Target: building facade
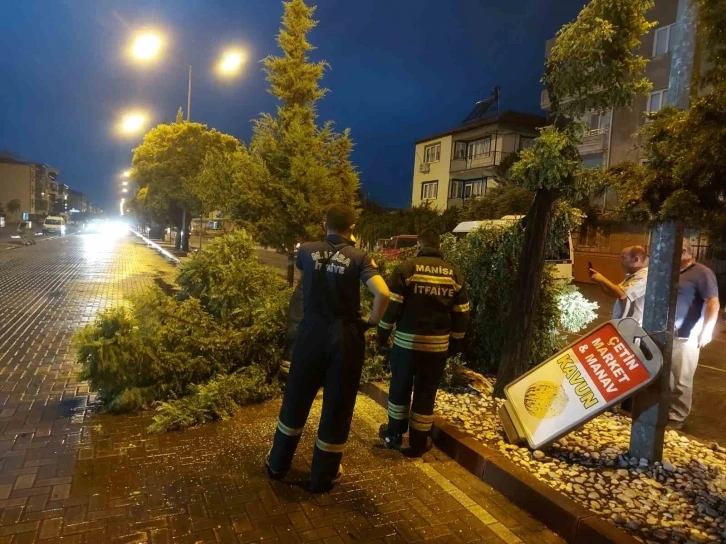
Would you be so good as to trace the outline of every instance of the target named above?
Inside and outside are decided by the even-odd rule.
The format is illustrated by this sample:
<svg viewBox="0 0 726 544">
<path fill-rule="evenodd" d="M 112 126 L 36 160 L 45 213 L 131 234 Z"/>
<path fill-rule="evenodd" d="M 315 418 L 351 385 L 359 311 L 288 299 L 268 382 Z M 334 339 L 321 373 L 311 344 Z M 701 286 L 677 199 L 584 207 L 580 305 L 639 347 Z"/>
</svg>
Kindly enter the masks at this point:
<svg viewBox="0 0 726 544">
<path fill-rule="evenodd" d="M 505 157 L 531 145 L 538 134 L 537 129 L 547 123 L 544 117 L 511 111 L 492 113 L 464 124 L 454 129 L 416 142 L 411 205 L 429 204 L 439 210 L 469 205 L 474 199 L 486 197 L 487 192 L 496 186 L 497 169 Z"/>
<path fill-rule="evenodd" d="M 647 113 L 658 111 L 667 104 L 676 104 L 680 107 L 688 107 L 679 98 L 688 93 L 695 52 L 695 26 L 690 23 L 693 16 L 689 0 L 656 0 L 647 18 L 658 23 L 643 37 L 638 53 L 648 59 L 645 75 L 653 85 L 648 96 L 636 97 L 629 107 L 587 113 L 582 119 L 589 127 L 579 148 L 584 166 L 594 168 L 606 168 L 626 162 L 639 162 L 644 160 L 638 131 L 647 121 Z M 589 222 L 572 234 L 575 248 L 574 275 L 576 281 L 589 281 L 586 264 L 591 260 L 595 269 L 612 279 L 623 278 L 619 255 L 623 248 L 632 245 L 649 246 L 649 232 L 644 225 L 625 224 L 617 220 L 614 213 L 618 206 L 617 196 L 613 191 L 607 190 L 604 194 L 593 198 L 592 205 L 598 213 L 597 221 Z M 550 109 L 547 90 L 541 92 L 541 107 L 546 110 Z M 546 43 L 545 52 L 547 56 L 555 42 L 554 38 Z"/>
</svg>

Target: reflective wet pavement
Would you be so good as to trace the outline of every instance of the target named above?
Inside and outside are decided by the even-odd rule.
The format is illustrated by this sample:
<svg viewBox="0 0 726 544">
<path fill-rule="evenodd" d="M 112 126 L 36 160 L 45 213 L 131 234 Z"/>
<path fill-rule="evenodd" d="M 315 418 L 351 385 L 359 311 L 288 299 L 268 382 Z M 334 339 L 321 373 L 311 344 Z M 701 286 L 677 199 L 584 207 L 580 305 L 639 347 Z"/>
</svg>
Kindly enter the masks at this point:
<svg viewBox="0 0 726 544">
<path fill-rule="evenodd" d="M 345 478 L 329 495 L 313 496 L 298 485 L 268 481 L 262 465 L 276 421 L 279 399 L 243 409 L 235 418 L 188 431 L 161 435 L 146 434 L 150 414 L 115 416 L 100 414 L 87 385 L 77 380 L 70 339 L 75 330 L 91 320 L 100 309 L 123 303 L 123 299 L 153 282 L 171 282 L 175 271 L 159 256 L 131 237 L 115 240 L 85 234 L 0 253 L 0 544 L 31 542 L 388 542 L 560 542 L 556 536 L 436 449 L 419 462 L 376 446 L 376 429 L 386 412 L 365 396 L 360 396 L 345 459 Z M 301 482 L 308 471 L 314 437 L 312 426 L 304 434 L 292 477 Z M 316 420 L 320 410 L 317 401 L 310 419 Z"/>
</svg>

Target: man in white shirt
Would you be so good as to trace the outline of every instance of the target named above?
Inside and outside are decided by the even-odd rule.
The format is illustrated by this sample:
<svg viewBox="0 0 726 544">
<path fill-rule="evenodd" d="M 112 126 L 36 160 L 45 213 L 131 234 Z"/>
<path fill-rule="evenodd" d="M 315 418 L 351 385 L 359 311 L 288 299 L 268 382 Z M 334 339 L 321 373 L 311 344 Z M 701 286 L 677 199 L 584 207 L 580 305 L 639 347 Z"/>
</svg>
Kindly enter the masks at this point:
<svg viewBox="0 0 726 544">
<path fill-rule="evenodd" d="M 621 253 L 621 263 L 626 273 L 625 279 L 620 284 L 615 284 L 593 269 L 589 269 L 590 278 L 601 287 L 605 293 L 617 298 L 612 313 L 613 320 L 628 317 L 634 318 L 642 326 L 644 301 L 645 297 L 648 269 L 646 265 L 647 261 L 646 253 L 643 247 L 637 245 L 624 248 Z"/>
</svg>

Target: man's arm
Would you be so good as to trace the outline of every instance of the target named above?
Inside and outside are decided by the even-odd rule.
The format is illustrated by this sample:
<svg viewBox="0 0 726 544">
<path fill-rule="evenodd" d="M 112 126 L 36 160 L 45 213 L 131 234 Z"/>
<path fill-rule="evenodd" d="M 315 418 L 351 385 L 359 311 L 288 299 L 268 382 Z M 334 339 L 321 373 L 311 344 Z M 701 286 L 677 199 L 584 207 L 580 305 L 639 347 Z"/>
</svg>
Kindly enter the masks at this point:
<svg viewBox="0 0 726 544">
<path fill-rule="evenodd" d="M 619 286 L 613 283 L 601 274 L 590 268 L 591 279 L 600 286 L 605 293 L 618 299 L 623 300 L 627 298 L 626 292 Z"/>
<path fill-rule="evenodd" d="M 378 324 L 377 336 L 379 344 L 386 345 L 392 332 L 394 326 L 400 318 L 402 314 L 405 302 L 404 293 L 405 295 L 405 283 L 403 279 L 403 272 L 400 266 L 394 269 L 389 279 L 390 299 L 390 303 L 384 315 Z"/>
<path fill-rule="evenodd" d="M 366 282 L 366 285 L 373 295 L 374 299 L 372 306 L 371 313 L 368 319 L 369 324 L 374 325 L 378 324 L 383 316 L 389 303 L 390 297 L 390 292 L 386 283 L 380 275 L 375 275 Z"/>
<path fill-rule="evenodd" d="M 705 300 L 704 309 L 704 318 L 703 328 L 698 337 L 698 347 L 701 348 L 711 342 L 713 335 L 713 331 L 717 322 L 720 307 L 719 298 L 717 297 L 712 297 Z"/>
</svg>

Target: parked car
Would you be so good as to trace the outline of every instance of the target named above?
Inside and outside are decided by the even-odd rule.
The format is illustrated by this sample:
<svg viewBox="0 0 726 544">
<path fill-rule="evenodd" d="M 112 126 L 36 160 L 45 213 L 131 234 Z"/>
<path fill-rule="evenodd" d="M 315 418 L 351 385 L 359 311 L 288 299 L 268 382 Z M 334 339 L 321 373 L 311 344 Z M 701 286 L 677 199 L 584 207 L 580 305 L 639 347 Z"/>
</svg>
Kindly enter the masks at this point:
<svg viewBox="0 0 726 544">
<path fill-rule="evenodd" d="M 382 250 L 383 257 L 387 259 L 398 259 L 402 250 L 415 247 L 417 243 L 417 235 L 396 235 L 386 242 L 386 243 Z"/>
<path fill-rule="evenodd" d="M 66 230 L 65 220 L 60 216 L 49 216 L 45 218 L 43 224 L 42 231 L 44 235 L 49 235 L 53 234 L 61 236 L 65 234 Z"/>
</svg>

